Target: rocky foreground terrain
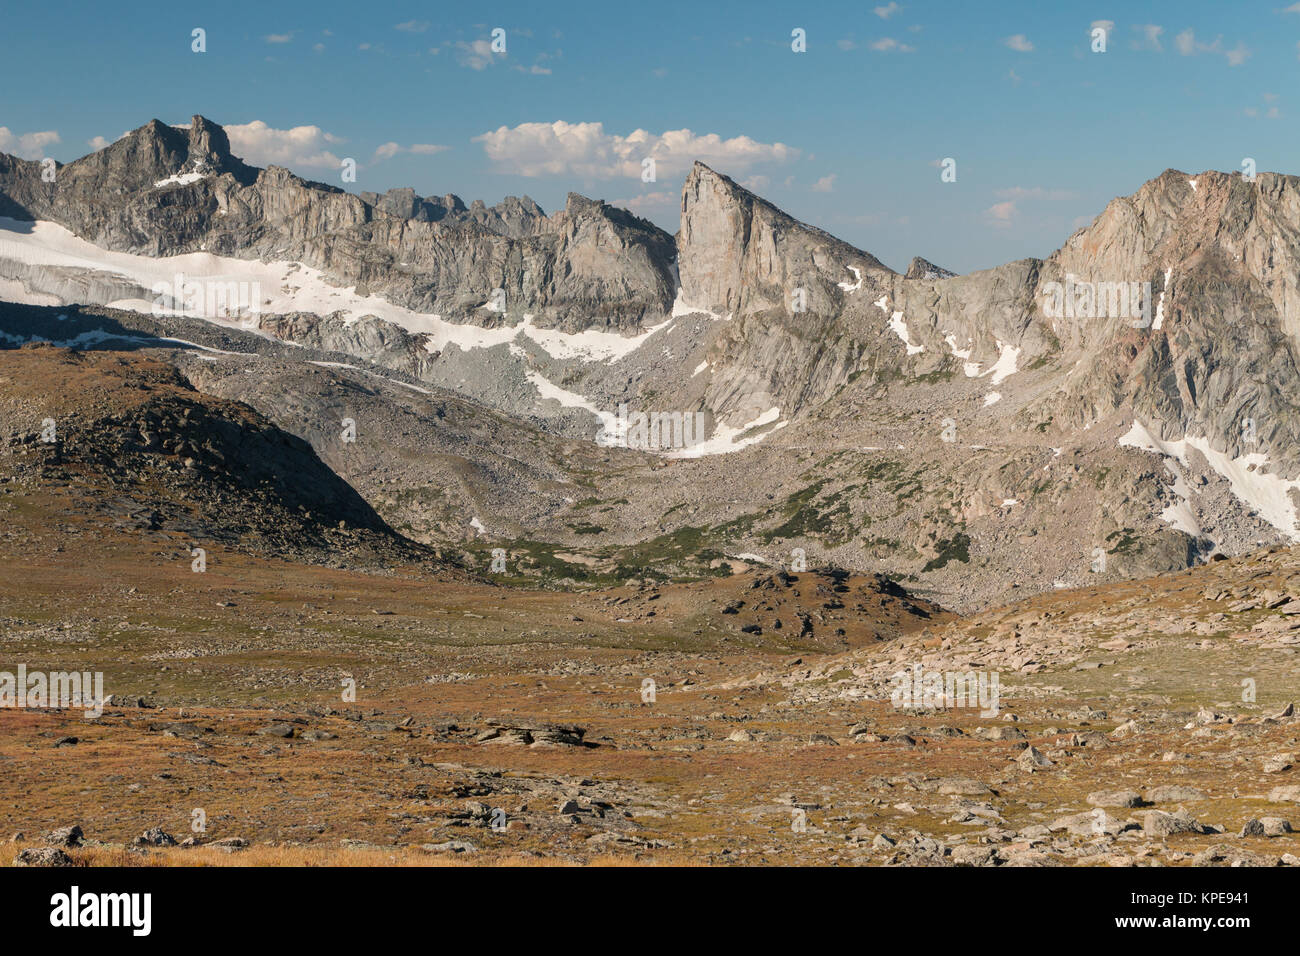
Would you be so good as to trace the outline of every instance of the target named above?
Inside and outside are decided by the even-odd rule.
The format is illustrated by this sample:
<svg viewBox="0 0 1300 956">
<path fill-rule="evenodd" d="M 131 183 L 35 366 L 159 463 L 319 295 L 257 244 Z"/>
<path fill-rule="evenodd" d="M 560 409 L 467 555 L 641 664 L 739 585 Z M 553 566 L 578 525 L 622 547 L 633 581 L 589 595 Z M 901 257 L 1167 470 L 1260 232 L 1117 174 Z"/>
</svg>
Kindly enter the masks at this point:
<svg viewBox="0 0 1300 956">
<path fill-rule="evenodd" d="M 42 671 L 102 671 L 109 700 L 97 718 L 72 708 L 0 709 L 4 823 L 12 861 L 28 865 L 250 863 L 783 863 L 964 866 L 1297 865 L 1300 723 L 1291 702 L 1300 672 L 1300 552 L 1280 546 L 1154 578 L 1051 592 L 960 617 L 882 577 L 819 568 L 797 573 L 739 570 L 690 582 L 633 577 L 616 586 L 548 590 L 461 566 L 400 536 L 341 492 L 316 457 L 250 410 L 188 387 L 165 361 L 138 353 L 27 347 L 0 353 L 5 429 L 0 468 L 0 630 L 4 660 Z M 895 707 L 898 672 L 996 674 L 999 693 L 991 708 L 945 699 Z M 37 437 L 51 400 L 59 441 Z M 207 543 L 207 569 L 196 573 L 189 557 L 196 542 Z M 208 422 L 206 444 L 183 430 L 192 419 Z M 157 443 L 140 432 L 176 419 Z M 213 454 L 240 466 L 210 475 Z M 267 482 L 231 480 L 260 466 Z M 242 425 L 223 441 L 225 420 Z"/>
</svg>

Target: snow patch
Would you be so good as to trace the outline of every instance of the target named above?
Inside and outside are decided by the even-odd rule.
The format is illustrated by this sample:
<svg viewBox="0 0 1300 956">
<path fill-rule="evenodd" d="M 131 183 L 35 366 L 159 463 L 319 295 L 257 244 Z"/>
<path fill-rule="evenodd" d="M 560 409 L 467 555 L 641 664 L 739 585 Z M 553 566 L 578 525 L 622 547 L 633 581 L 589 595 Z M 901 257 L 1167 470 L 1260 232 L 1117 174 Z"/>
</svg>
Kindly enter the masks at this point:
<svg viewBox="0 0 1300 956">
<path fill-rule="evenodd" d="M 1136 419 L 1129 431 L 1119 439 L 1119 445 L 1161 454 L 1179 462 L 1184 468 L 1188 467 L 1187 448 L 1195 448 L 1204 456 L 1212 469 L 1227 480 L 1234 496 L 1256 512 L 1260 518 L 1295 541 L 1300 541 L 1297 510 L 1290 493 L 1300 489 L 1300 480 L 1291 480 L 1262 471 L 1269 463 L 1268 456 L 1261 453 L 1252 453 L 1233 459 L 1224 452 L 1213 449 L 1206 437 L 1187 436 L 1177 441 L 1159 440 Z M 1166 520 L 1182 519 L 1190 516 L 1190 508 L 1185 516 L 1176 510 L 1179 506 L 1172 506 L 1161 515 Z M 1186 485 L 1176 482 L 1174 490 L 1183 497 L 1187 496 Z"/>
<path fill-rule="evenodd" d="M 1190 490 L 1186 483 L 1183 473 L 1167 458 L 1165 464 L 1167 470 L 1174 479 L 1173 490 L 1177 500 L 1162 511 L 1160 518 L 1176 529 L 1194 537 L 1200 537 L 1201 530 L 1190 505 Z"/>
<path fill-rule="evenodd" d="M 958 349 L 955 333 L 947 333 L 944 339 L 953 355 L 957 358 L 963 360 L 963 372 L 968 377 L 978 377 L 980 370 L 980 363 L 968 361 L 973 353 L 973 344 L 965 349 Z"/>
<path fill-rule="evenodd" d="M 891 316 L 889 326 L 904 343 L 908 355 L 924 352 L 924 345 L 915 345 L 911 342 L 909 332 L 901 311 L 894 311 Z"/>
<path fill-rule="evenodd" d="M 674 319 L 696 314 L 704 314 L 715 320 L 723 320 L 721 316 L 707 309 L 693 306 L 686 303 L 682 297 L 682 290 L 679 288 L 673 305 L 671 315 Z M 730 320 L 731 316 L 727 316 L 726 321 Z"/>
<path fill-rule="evenodd" d="M 189 172 L 191 173 L 176 174 L 155 182 L 153 188 L 161 188 L 172 185 L 187 185 L 207 178 L 208 174 L 200 172 Z"/>
<path fill-rule="evenodd" d="M 710 438 L 692 446 L 667 453 L 664 457 L 676 459 L 696 458 L 711 455 L 731 453 L 761 441 L 773 432 L 786 426 L 789 422 L 779 421 L 780 407 L 773 407 L 743 425 L 736 427 L 715 423 L 714 431 Z M 772 428 L 758 434 L 740 437 L 752 429 L 773 423 L 777 423 Z"/>
<path fill-rule="evenodd" d="M 997 385 L 1018 371 L 1018 357 L 1020 353 L 1020 349 L 1004 344 L 1000 341 L 996 342 L 999 352 L 999 358 L 991 368 L 984 374 L 992 376 L 990 384 Z"/>
<path fill-rule="evenodd" d="M 856 281 L 852 283 L 842 282 L 838 283 L 839 288 L 847 292 L 856 292 L 861 286 L 862 282 L 862 278 L 860 270 L 853 266 L 846 266 L 847 270 L 853 273 Z"/>
<path fill-rule="evenodd" d="M 1118 440 L 1118 444 L 1122 447 L 1133 447 L 1144 451 L 1156 453 L 1175 458 L 1186 468 L 1188 464 L 1185 446 L 1185 441 L 1164 441 L 1155 437 L 1148 429 L 1135 419 L 1129 431 Z"/>
<path fill-rule="evenodd" d="M 973 353 L 973 343 L 965 349 L 958 349 L 955 333 L 947 333 L 944 340 L 954 356 L 963 361 L 963 371 L 967 378 L 992 376 L 991 384 L 996 385 L 1018 371 L 1018 360 L 1021 350 L 995 339 L 999 352 L 999 357 L 989 369 L 982 371 L 980 363 L 968 361 Z"/>
<path fill-rule="evenodd" d="M 1157 307 L 1153 325 L 1153 330 L 1161 330 L 1163 322 L 1163 305 L 1165 298 L 1165 294 L 1169 287 L 1172 268 L 1165 270 L 1164 283 L 1157 303 Z"/>
<path fill-rule="evenodd" d="M 650 337 L 673 322 L 672 318 L 645 329 L 635 336 L 625 336 L 619 333 L 590 330 L 577 333 L 566 333 L 556 330 L 538 328 L 532 325 L 532 314 L 525 314 L 523 323 L 518 330 L 539 345 L 552 357 L 560 360 L 575 359 L 604 362 L 624 357 L 637 349 Z"/>
</svg>

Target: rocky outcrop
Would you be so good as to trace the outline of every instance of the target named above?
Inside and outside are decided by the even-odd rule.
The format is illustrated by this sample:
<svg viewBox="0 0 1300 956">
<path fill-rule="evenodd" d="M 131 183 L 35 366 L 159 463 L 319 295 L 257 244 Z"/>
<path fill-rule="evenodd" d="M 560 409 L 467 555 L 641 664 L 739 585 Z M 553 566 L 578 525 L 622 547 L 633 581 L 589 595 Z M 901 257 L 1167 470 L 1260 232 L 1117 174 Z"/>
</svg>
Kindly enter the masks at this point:
<svg viewBox="0 0 1300 956">
<path fill-rule="evenodd" d="M 127 353 L 75 351 L 30 343 L 22 348 L 0 351 L 0 374 L 9 385 L 0 397 L 5 429 L 0 435 L 0 469 L 19 481 L 60 485 L 77 481 L 76 507 L 95 512 L 118 525 L 182 535 L 207 549 L 217 544 L 331 563 L 382 558 L 406 561 L 430 560 L 434 554 L 399 536 L 351 486 L 325 465 L 306 441 L 278 427 L 246 405 L 209 396 L 194 390 L 173 367 L 155 359 Z"/>
<path fill-rule="evenodd" d="M 904 277 L 908 279 L 921 279 L 932 280 L 954 277 L 955 273 L 936 265 L 919 256 L 913 258 L 906 272 Z"/>
</svg>

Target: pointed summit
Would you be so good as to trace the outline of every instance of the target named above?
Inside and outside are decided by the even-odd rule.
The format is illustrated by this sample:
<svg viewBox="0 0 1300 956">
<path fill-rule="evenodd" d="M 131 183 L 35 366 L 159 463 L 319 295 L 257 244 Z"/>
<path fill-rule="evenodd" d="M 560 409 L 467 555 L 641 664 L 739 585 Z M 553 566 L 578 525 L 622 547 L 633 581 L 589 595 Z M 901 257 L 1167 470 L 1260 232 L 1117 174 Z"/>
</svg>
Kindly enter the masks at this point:
<svg viewBox="0 0 1300 956">
<path fill-rule="evenodd" d="M 231 155 L 229 140 L 224 128 L 200 115 L 195 114 L 192 118 L 189 130 L 188 147 L 190 161 L 201 160 L 214 168 L 223 167 L 235 158 Z"/>
<path fill-rule="evenodd" d="M 804 309 L 818 313 L 832 314 L 856 275 L 882 279 L 894 274 L 872 255 L 796 219 L 697 160 L 685 180 L 682 196 L 681 230 L 678 237 L 678 258 L 683 300 L 695 307 L 732 315 L 790 307 L 792 292 L 802 290 Z"/>
<path fill-rule="evenodd" d="M 921 257 L 917 256 L 913 258 L 905 274 L 906 279 L 919 279 L 934 280 L 951 278 L 958 274 L 945 269 Z"/>
<path fill-rule="evenodd" d="M 172 126 L 154 119 L 125 135 L 107 147 L 69 164 L 69 172 L 89 182 L 99 180 L 107 188 L 132 191 L 149 187 L 158 182 L 189 173 L 203 172 L 207 176 L 230 172 L 244 186 L 256 180 L 256 171 L 231 154 L 229 140 L 224 128 L 200 115 L 194 115 L 189 126 Z"/>
</svg>

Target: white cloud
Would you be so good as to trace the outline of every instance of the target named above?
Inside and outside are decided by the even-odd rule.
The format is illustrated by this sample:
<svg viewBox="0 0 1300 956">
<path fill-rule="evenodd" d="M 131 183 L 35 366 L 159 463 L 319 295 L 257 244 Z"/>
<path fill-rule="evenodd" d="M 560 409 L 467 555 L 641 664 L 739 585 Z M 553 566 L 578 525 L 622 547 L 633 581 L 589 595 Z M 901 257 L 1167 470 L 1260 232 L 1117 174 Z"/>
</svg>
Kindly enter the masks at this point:
<svg viewBox="0 0 1300 956">
<path fill-rule="evenodd" d="M 1018 211 L 1014 200 L 1008 200 L 994 205 L 985 211 L 985 215 L 992 226 L 999 228 L 1009 228 Z"/>
<path fill-rule="evenodd" d="M 836 174 L 832 174 L 819 178 L 812 186 L 812 191 L 828 193 L 833 191 Z"/>
<path fill-rule="evenodd" d="M 62 141 L 58 133 L 54 130 L 15 134 L 6 127 L 0 127 L 0 152 L 11 154 L 23 159 L 32 160 L 43 158 L 45 154 L 45 146 Z"/>
<path fill-rule="evenodd" d="M 1078 198 L 1075 194 L 1066 190 L 1016 186 L 997 190 L 995 194 L 1001 201 L 986 209 L 983 214 L 988 225 L 998 229 L 1007 229 L 1015 225 L 1020 216 L 1019 202 L 1023 200 L 1038 201 L 1064 201 Z"/>
<path fill-rule="evenodd" d="M 1175 36 L 1175 44 L 1179 53 L 1184 56 L 1190 56 L 1205 53 L 1224 55 L 1230 67 L 1239 66 L 1252 56 L 1252 51 L 1242 42 L 1238 42 L 1236 46 L 1230 50 L 1223 48 L 1222 36 L 1217 36 L 1212 43 L 1197 42 L 1193 29 L 1189 28 Z"/>
<path fill-rule="evenodd" d="M 741 173 L 758 164 L 785 162 L 797 158 L 801 151 L 781 143 L 763 144 L 743 135 L 726 140 L 715 134 L 698 135 L 688 129 L 670 130 L 656 135 L 640 128 L 625 136 L 605 132 L 603 123 L 524 123 L 512 128 L 504 126 L 474 138 L 499 171 L 530 177 L 550 175 L 574 175 L 592 179 L 641 176 L 643 158 L 652 157 L 656 160 L 656 171 L 659 176 L 683 174 L 696 159 L 727 172 Z"/>
<path fill-rule="evenodd" d="M 885 37 L 870 44 L 871 49 L 878 52 L 894 52 L 907 53 L 914 52 L 915 48 L 909 45 L 901 43 L 893 38 Z"/>
<path fill-rule="evenodd" d="M 430 144 L 414 144 L 409 147 L 404 147 L 397 143 L 390 141 L 379 146 L 372 155 L 371 164 L 376 163 L 389 159 L 401 153 L 407 153 L 419 155 L 430 155 L 449 150 L 449 146 Z"/>
<path fill-rule="evenodd" d="M 1091 31 L 1099 28 L 1104 30 L 1108 40 L 1115 27 L 1115 22 L 1108 20 L 1096 20 L 1091 23 L 1089 36 L 1091 36 Z"/>
<path fill-rule="evenodd" d="M 1296 3 L 1286 8 L 1281 12 L 1285 13 L 1300 13 L 1300 3 Z"/>
<path fill-rule="evenodd" d="M 454 46 L 457 62 L 476 71 L 481 71 L 492 65 L 497 58 L 504 55 L 494 54 L 491 49 L 491 41 L 487 39 L 479 39 L 469 43 L 458 41 Z"/>
<path fill-rule="evenodd" d="M 1033 43 L 1023 34 L 1016 34 L 1005 38 L 1004 43 L 1008 48 L 1018 52 L 1031 52 L 1035 49 Z"/>
<path fill-rule="evenodd" d="M 842 50 L 847 51 L 857 48 L 857 43 L 850 37 L 846 37 L 837 41 L 837 46 Z"/>
<path fill-rule="evenodd" d="M 890 0 L 888 4 L 874 7 L 873 12 L 879 17 L 883 19 L 888 19 L 892 16 L 900 12 L 903 8 L 894 0 Z"/>
<path fill-rule="evenodd" d="M 264 121 L 256 120 L 247 124 L 228 125 L 224 127 L 231 143 L 232 152 L 253 165 L 262 166 L 273 164 L 288 167 L 339 168 L 342 159 L 325 147 L 345 142 L 341 138 L 328 134 L 317 126 L 301 126 L 285 130 L 272 129 Z"/>
<path fill-rule="evenodd" d="M 1259 118 L 1261 115 L 1267 119 L 1273 120 L 1281 118 L 1280 108 L 1276 104 L 1279 98 L 1278 94 L 1265 92 L 1263 95 L 1263 99 L 1266 104 L 1270 104 L 1264 109 L 1262 113 L 1260 108 L 1255 106 L 1247 107 L 1243 111 L 1246 116 L 1253 118 Z"/>
<path fill-rule="evenodd" d="M 393 28 L 399 31 L 414 33 L 422 33 L 426 31 L 430 25 L 429 21 L 423 21 L 412 19 L 412 20 L 397 24 Z"/>
<path fill-rule="evenodd" d="M 678 206 L 680 202 L 680 194 L 676 192 L 664 191 L 655 191 L 631 198 L 610 201 L 611 205 L 622 207 L 644 217 L 648 211 L 670 211 Z"/>
<path fill-rule="evenodd" d="M 105 148 L 112 144 L 109 140 L 102 136 L 96 136 L 86 142 L 93 150 L 97 151 Z"/>
<path fill-rule="evenodd" d="M 284 34 L 271 34 L 264 37 L 264 42 L 271 44 L 286 44 L 291 42 L 293 37 L 293 33 L 286 33 Z"/>
<path fill-rule="evenodd" d="M 1162 52 L 1163 48 L 1160 38 L 1164 32 L 1164 27 L 1154 24 L 1143 24 L 1133 28 L 1141 34 L 1141 39 L 1134 43 L 1135 48 Z"/>
<path fill-rule="evenodd" d="M 343 159 L 331 148 L 346 144 L 347 140 L 313 125 L 300 126 L 284 130 L 272 128 L 262 121 L 256 120 L 249 123 L 224 126 L 230 141 L 232 152 L 250 164 L 263 167 L 272 164 L 289 168 L 338 169 Z M 415 144 L 404 146 L 396 142 L 387 142 L 376 148 L 368 161 L 372 164 L 387 160 L 399 154 L 430 155 L 449 150 L 448 146 L 433 144 Z"/>
</svg>

